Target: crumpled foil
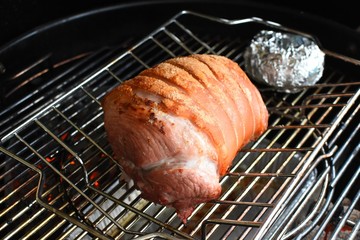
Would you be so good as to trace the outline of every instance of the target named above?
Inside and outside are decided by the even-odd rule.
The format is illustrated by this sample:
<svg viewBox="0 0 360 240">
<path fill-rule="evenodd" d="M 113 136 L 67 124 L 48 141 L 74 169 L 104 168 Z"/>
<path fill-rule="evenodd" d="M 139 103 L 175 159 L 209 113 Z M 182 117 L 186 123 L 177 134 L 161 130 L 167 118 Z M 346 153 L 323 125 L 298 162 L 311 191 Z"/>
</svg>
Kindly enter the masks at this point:
<svg viewBox="0 0 360 240">
<path fill-rule="evenodd" d="M 277 91 L 283 92 L 294 93 L 300 91 L 301 87 L 314 85 L 321 77 L 323 73 L 325 55 L 320 49 L 315 42 L 310 39 L 300 35 L 272 31 L 262 30 L 253 38 L 250 44 L 246 49 L 244 55 L 246 72 L 256 81 L 275 87 Z"/>
</svg>

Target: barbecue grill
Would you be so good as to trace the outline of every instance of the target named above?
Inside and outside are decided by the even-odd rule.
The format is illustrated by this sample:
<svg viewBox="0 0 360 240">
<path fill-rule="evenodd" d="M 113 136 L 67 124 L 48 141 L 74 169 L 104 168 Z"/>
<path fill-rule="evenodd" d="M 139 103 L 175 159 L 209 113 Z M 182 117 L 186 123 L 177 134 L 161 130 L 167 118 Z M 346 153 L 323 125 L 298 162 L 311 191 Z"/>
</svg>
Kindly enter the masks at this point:
<svg viewBox="0 0 360 240">
<path fill-rule="evenodd" d="M 35 72 L 31 66 L 20 73 L 36 86 L 32 93 L 7 105 L 1 112 L 1 143 L 0 148 L 1 206 L 0 238 L 7 239 L 195 239 L 322 239 L 326 236 L 336 240 L 344 233 L 351 239 L 359 239 L 360 219 L 352 217 L 359 207 L 359 130 L 360 60 L 326 49 L 315 35 L 292 28 L 283 23 L 257 17 L 229 19 L 197 12 L 184 10 L 179 12 L 156 27 L 149 35 L 136 39 L 129 39 L 123 45 L 80 54 L 72 58 Z M 269 128 L 258 140 L 249 144 L 239 152 L 227 174 L 221 180 L 223 192 L 218 200 L 198 205 L 185 226 L 178 218 L 174 210 L 145 200 L 131 184 L 127 182 L 113 156 L 104 131 L 101 104 L 102 97 L 112 88 L 143 70 L 169 58 L 194 53 L 212 53 L 227 56 L 243 66 L 243 53 L 253 36 L 262 29 L 272 29 L 304 35 L 315 40 L 326 54 L 324 74 L 317 84 L 303 88 L 300 92 L 294 94 L 279 92 L 265 85 L 257 84 L 270 113 Z M 46 55 L 33 65 L 45 67 L 50 55 Z M 6 93 L 10 97 L 22 90 L 20 86 Z M 45 84 L 35 85 L 42 78 L 46 79 Z"/>
</svg>

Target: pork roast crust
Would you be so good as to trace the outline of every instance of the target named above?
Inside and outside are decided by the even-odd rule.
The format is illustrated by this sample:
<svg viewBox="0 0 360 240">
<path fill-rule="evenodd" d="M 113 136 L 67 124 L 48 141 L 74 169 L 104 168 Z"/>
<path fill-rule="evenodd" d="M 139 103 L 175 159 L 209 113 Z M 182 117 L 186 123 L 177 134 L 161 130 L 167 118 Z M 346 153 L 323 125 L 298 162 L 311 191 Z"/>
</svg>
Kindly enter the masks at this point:
<svg viewBox="0 0 360 240">
<path fill-rule="evenodd" d="M 219 178 L 225 174 L 237 153 L 242 147 L 251 141 L 256 139 L 267 129 L 268 113 L 259 91 L 252 83 L 238 64 L 223 56 L 204 54 L 194 54 L 188 56 L 172 58 L 142 72 L 111 90 L 103 99 L 102 104 L 104 115 L 104 125 L 108 139 L 116 159 L 123 168 L 124 172 L 134 181 L 135 185 L 142 193 L 143 197 L 156 203 L 173 207 L 177 210 L 178 216 L 185 222 L 197 204 L 218 198 L 221 193 Z"/>
</svg>

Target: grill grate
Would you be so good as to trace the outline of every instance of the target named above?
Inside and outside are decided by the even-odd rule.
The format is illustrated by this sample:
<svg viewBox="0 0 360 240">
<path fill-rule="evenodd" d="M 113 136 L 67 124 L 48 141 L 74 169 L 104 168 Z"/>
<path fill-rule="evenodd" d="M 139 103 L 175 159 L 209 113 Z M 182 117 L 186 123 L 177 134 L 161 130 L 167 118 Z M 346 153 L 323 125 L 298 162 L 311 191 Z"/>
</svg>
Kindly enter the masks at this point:
<svg viewBox="0 0 360 240">
<path fill-rule="evenodd" d="M 296 94 L 278 93 L 272 89 L 259 87 L 270 113 L 269 128 L 258 140 L 245 147 L 237 156 L 230 170 L 221 180 L 223 194 L 218 200 L 202 204 L 197 207 L 185 227 L 177 217 L 174 210 L 145 201 L 134 188 L 126 182 L 106 140 L 102 118 L 101 99 L 110 89 L 144 69 L 171 57 L 193 53 L 214 53 L 224 55 L 243 65 L 243 49 L 259 29 L 270 28 L 293 31 L 277 24 L 256 18 L 232 21 L 210 17 L 191 12 L 181 12 L 125 53 L 109 60 L 107 64 L 49 103 L 31 117 L 3 136 L 0 148 L 1 170 L 1 204 L 6 207 L 1 211 L 0 233 L 3 239 L 46 238 L 69 238 L 128 239 L 136 237 L 140 239 L 160 238 L 211 239 L 260 239 L 267 237 L 281 236 L 285 239 L 301 234 L 307 234 L 321 222 L 320 229 L 324 230 L 335 210 L 330 210 L 330 216 L 320 219 L 328 208 L 333 188 L 344 171 L 334 172 L 339 153 L 344 150 L 339 145 L 346 128 L 359 117 L 359 82 L 344 74 L 336 65 L 337 60 L 352 65 L 359 65 L 358 61 L 347 58 L 325 50 L 327 64 L 322 78 L 319 83 Z M 350 155 L 349 165 L 359 150 L 358 145 Z M 347 211 L 343 216 L 340 225 L 348 219 Z M 359 227 L 359 220 L 354 226 L 353 237 Z M 359 166 L 356 171 L 353 182 L 359 177 Z M 359 125 L 352 134 L 358 136 Z M 353 204 L 359 201 L 359 190 Z"/>
</svg>

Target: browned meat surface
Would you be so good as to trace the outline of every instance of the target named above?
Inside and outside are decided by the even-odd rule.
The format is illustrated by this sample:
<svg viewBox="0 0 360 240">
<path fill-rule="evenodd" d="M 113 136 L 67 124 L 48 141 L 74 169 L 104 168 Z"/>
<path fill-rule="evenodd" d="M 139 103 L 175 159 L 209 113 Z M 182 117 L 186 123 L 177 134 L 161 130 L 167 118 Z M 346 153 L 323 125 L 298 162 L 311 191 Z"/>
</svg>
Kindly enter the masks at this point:
<svg viewBox="0 0 360 240">
<path fill-rule="evenodd" d="M 267 129 L 268 115 L 266 107 L 258 90 L 251 82 L 238 64 L 225 57 L 214 55 L 196 54 L 188 56 L 170 59 L 152 68 L 145 70 L 135 77 L 123 83 L 108 93 L 102 102 L 104 113 L 104 121 L 108 139 L 117 160 L 123 168 L 124 172 L 132 179 L 144 198 L 157 203 L 173 207 L 177 210 L 178 215 L 185 223 L 196 205 L 219 197 L 221 193 L 219 178 L 224 175 L 231 164 L 236 154 L 244 145 L 257 138 Z"/>
</svg>

